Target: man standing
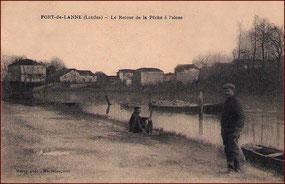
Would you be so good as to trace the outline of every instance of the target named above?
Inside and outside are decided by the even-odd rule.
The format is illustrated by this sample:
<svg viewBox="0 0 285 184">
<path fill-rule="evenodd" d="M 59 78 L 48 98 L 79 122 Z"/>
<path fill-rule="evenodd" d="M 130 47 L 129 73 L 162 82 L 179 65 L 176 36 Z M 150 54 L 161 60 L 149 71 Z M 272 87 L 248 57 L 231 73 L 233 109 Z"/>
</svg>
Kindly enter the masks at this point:
<svg viewBox="0 0 285 184">
<path fill-rule="evenodd" d="M 223 88 L 226 99 L 224 103 L 221 118 L 221 133 L 223 141 L 224 146 L 224 150 L 226 155 L 228 171 L 229 173 L 236 172 L 241 172 L 241 168 L 242 154 L 239 146 L 238 143 L 241 132 L 244 125 L 245 118 L 244 114 L 243 109 L 240 102 L 235 95 L 235 87 L 234 85 L 229 83 L 224 85 Z"/>
</svg>

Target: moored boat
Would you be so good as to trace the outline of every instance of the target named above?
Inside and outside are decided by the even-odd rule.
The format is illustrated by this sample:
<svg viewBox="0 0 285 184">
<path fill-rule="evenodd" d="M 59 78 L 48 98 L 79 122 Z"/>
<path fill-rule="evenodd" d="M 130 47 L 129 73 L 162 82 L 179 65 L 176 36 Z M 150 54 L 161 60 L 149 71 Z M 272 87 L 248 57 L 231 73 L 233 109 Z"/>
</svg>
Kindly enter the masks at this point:
<svg viewBox="0 0 285 184">
<path fill-rule="evenodd" d="M 263 168 L 268 169 L 280 174 L 284 174 L 284 151 L 275 148 L 262 145 L 248 144 L 246 144 L 241 147 L 246 159 L 250 162 Z"/>
<path fill-rule="evenodd" d="M 163 105 L 151 104 L 151 106 L 152 110 L 159 111 L 160 111 L 179 112 L 195 114 L 198 114 L 200 110 L 200 107 L 197 105 L 186 105 L 182 106 L 168 105 Z M 204 113 L 209 114 L 219 114 L 222 110 L 223 104 L 205 104 L 204 106 L 203 104 L 204 112 Z"/>
<path fill-rule="evenodd" d="M 138 106 L 142 106 L 142 104 L 131 104 L 127 102 L 121 102 L 120 105 L 121 108 L 128 109 L 132 109 Z"/>
</svg>

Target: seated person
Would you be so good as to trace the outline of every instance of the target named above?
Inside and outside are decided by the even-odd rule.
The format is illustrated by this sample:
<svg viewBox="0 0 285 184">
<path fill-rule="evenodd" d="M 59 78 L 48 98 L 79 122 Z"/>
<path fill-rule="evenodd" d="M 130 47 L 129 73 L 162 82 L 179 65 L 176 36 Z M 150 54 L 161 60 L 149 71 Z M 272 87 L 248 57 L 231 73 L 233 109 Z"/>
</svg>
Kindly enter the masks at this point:
<svg viewBox="0 0 285 184">
<path fill-rule="evenodd" d="M 140 133 L 144 132 L 148 134 L 151 134 L 152 132 L 152 120 L 151 120 L 147 117 L 143 117 L 139 116 L 140 112 L 141 112 L 140 107 L 135 107 L 132 115 L 129 122 L 129 131 L 135 133 Z"/>
<path fill-rule="evenodd" d="M 135 107 L 129 122 L 129 131 L 135 133 L 142 133 L 143 131 L 142 123 L 141 118 L 139 115 L 141 111 L 140 108 L 141 107 Z"/>
</svg>

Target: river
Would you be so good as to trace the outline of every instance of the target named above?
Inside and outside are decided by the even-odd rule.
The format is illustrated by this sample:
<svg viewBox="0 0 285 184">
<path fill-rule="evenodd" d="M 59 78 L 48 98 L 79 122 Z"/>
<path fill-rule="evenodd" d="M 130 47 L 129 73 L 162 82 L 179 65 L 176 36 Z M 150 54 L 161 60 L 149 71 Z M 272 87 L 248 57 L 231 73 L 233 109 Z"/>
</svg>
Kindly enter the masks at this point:
<svg viewBox="0 0 285 184">
<path fill-rule="evenodd" d="M 220 117 L 216 115 L 204 115 L 202 127 L 203 134 L 199 135 L 199 122 L 198 115 L 182 113 L 159 112 L 153 111 L 152 118 L 154 128 L 163 129 L 163 130 L 185 135 L 189 138 L 199 139 L 214 144 L 222 145 L 222 140 L 220 134 Z M 284 150 L 284 113 L 261 111 L 256 110 L 254 111 L 246 111 L 246 122 L 240 140 L 240 144 L 250 143 L 261 144 L 278 148 Z M 45 98 L 46 101 L 59 102 L 75 102 L 80 103 L 84 112 L 95 114 L 105 115 L 112 119 L 128 122 L 133 109 L 123 109 L 117 102 L 123 99 L 114 101 L 112 98 L 113 105 L 111 105 L 107 114 L 107 106 L 103 95 L 97 96 L 91 96 L 87 94 L 78 96 L 76 93 L 64 93 L 49 93 Z M 141 105 L 142 109 L 141 116 L 149 117 L 150 113 L 147 105 Z"/>
</svg>

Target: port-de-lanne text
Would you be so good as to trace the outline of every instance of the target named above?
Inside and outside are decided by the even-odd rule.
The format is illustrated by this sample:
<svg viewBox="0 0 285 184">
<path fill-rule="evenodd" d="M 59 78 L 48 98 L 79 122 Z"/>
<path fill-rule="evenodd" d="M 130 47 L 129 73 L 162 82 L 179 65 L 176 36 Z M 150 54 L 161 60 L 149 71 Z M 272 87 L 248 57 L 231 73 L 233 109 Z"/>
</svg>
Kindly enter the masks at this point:
<svg viewBox="0 0 285 184">
<path fill-rule="evenodd" d="M 39 17 L 43 20 L 53 19 L 64 20 L 101 20 L 105 19 L 118 20 L 180 20 L 184 18 L 182 16 L 170 15 L 148 15 L 150 16 L 142 15 L 143 16 L 138 15 L 132 16 L 134 15 L 112 15 L 108 16 L 98 15 L 54 15 L 50 14 L 52 15 L 42 15 Z"/>
</svg>

